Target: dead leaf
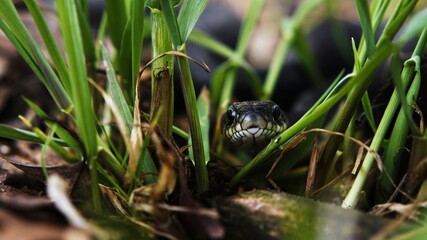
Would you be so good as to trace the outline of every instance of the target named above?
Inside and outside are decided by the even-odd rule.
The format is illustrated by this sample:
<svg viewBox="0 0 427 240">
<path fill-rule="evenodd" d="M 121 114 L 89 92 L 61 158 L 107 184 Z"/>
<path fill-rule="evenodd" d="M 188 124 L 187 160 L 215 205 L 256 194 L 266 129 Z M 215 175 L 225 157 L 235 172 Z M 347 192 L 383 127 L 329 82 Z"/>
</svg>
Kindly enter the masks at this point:
<svg viewBox="0 0 427 240">
<path fill-rule="evenodd" d="M 47 185 L 47 193 L 50 199 L 54 203 L 57 208 L 67 219 L 72 226 L 83 229 L 88 229 L 88 223 L 80 212 L 75 208 L 70 199 L 69 193 L 70 191 L 70 187 L 65 180 L 58 175 L 54 174 L 48 178 Z"/>
</svg>

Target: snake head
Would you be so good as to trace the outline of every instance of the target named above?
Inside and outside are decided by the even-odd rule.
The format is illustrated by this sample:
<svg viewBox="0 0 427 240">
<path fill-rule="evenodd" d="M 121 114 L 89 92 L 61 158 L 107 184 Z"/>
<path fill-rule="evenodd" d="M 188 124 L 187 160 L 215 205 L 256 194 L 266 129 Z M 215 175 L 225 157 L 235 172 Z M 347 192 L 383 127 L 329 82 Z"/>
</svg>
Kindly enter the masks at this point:
<svg viewBox="0 0 427 240">
<path fill-rule="evenodd" d="M 221 121 L 223 135 L 234 145 L 243 147 L 245 149 L 256 149 L 257 151 L 266 146 L 273 137 L 286 129 L 286 120 L 285 115 L 278 105 L 271 101 L 247 101 L 245 102 L 236 102 L 231 105 L 222 117 L 222 123 Z"/>
</svg>

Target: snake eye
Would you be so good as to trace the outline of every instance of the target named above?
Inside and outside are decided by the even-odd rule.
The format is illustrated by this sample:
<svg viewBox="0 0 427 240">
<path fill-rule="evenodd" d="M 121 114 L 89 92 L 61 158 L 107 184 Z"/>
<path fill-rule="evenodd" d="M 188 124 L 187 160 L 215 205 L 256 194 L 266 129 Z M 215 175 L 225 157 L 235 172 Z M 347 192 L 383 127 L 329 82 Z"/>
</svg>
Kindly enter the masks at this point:
<svg viewBox="0 0 427 240">
<path fill-rule="evenodd" d="M 232 109 L 228 109 L 226 113 L 227 119 L 231 122 L 233 122 L 236 116 L 236 112 Z"/>
<path fill-rule="evenodd" d="M 282 119 L 281 109 L 277 106 L 277 105 L 273 107 L 272 111 L 272 115 L 274 119 L 274 120 L 279 121 L 283 120 Z"/>
</svg>

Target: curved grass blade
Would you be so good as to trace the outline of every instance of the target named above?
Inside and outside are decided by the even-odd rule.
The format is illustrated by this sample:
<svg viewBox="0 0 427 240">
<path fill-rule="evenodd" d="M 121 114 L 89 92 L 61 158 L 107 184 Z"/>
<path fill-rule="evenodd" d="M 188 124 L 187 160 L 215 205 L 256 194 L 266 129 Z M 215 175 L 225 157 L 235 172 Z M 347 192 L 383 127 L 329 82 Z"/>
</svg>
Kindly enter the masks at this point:
<svg viewBox="0 0 427 240">
<path fill-rule="evenodd" d="M 34 133 L 43 141 L 43 144 L 49 143 L 49 147 L 50 147 L 63 159 L 70 163 L 74 163 L 79 161 L 80 160 L 66 150 L 61 146 L 55 142 L 53 141 L 49 141 L 47 135 L 37 127 L 33 126 L 31 122 L 23 116 L 19 116 L 19 117 L 27 126 L 31 128 Z"/>
<path fill-rule="evenodd" d="M 55 122 L 50 120 L 48 116 L 44 111 L 31 101 L 23 96 L 24 101 L 28 104 L 28 105 L 37 115 L 38 116 L 44 119 L 46 123 L 51 129 L 56 128 L 55 133 L 62 139 L 67 143 L 67 145 L 80 154 L 80 156 L 83 156 L 83 152 L 82 147 L 79 141 L 78 141 L 65 129 L 61 127 L 56 123 Z"/>
<path fill-rule="evenodd" d="M 227 65 L 236 65 L 236 64 L 244 70 L 248 77 L 248 80 L 252 90 L 257 99 L 262 98 L 262 81 L 258 74 L 250 64 L 242 57 L 235 54 L 233 50 L 224 44 L 219 42 L 205 34 L 199 31 L 194 31 L 189 35 L 189 40 L 197 44 L 206 48 L 211 51 L 220 55 L 228 59 L 230 63 Z M 219 103 L 219 95 L 220 91 L 217 93 L 213 93 L 216 91 L 212 91 L 212 99 L 214 103 Z M 216 71 L 221 71 L 219 66 Z M 216 86 L 218 84 L 211 84 Z"/>
</svg>

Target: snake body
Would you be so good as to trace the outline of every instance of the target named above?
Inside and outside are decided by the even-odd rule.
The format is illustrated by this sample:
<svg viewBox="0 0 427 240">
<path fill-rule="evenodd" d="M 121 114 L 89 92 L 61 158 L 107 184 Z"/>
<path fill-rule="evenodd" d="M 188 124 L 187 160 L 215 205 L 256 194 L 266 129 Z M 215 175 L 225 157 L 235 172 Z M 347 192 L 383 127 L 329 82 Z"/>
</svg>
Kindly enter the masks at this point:
<svg viewBox="0 0 427 240">
<path fill-rule="evenodd" d="M 243 149 L 251 154 L 257 152 L 268 144 L 272 138 L 287 128 L 286 121 L 284 112 L 273 102 L 268 100 L 266 101 L 254 101 L 236 102 L 231 105 L 222 117 L 222 132 L 226 139 L 234 145 Z"/>
</svg>

